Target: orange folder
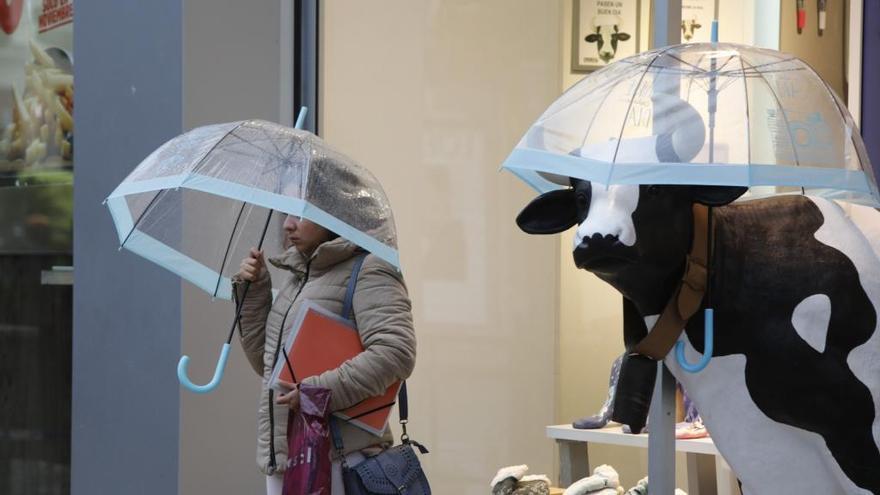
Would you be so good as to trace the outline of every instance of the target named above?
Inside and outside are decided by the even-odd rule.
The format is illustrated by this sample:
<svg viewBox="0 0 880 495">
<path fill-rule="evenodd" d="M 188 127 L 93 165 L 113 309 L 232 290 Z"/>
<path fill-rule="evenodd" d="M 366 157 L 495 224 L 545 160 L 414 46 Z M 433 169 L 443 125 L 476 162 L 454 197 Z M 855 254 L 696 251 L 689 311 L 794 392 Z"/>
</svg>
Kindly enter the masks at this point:
<svg viewBox="0 0 880 495">
<path fill-rule="evenodd" d="M 278 379 L 294 383 L 336 368 L 364 351 L 358 332 L 352 322 L 330 312 L 311 301 L 305 301 L 299 309 L 294 319 L 284 346 L 294 373 L 292 377 L 283 355 L 280 355 L 270 380 L 270 385 L 277 390 L 288 391 L 278 383 Z M 399 381 L 390 386 L 382 396 L 367 399 L 343 411 L 338 411 L 335 415 L 375 435 L 380 435 L 386 430 L 391 410 L 390 404 L 395 402 L 400 383 Z M 360 416 L 369 411 L 373 412 Z"/>
</svg>

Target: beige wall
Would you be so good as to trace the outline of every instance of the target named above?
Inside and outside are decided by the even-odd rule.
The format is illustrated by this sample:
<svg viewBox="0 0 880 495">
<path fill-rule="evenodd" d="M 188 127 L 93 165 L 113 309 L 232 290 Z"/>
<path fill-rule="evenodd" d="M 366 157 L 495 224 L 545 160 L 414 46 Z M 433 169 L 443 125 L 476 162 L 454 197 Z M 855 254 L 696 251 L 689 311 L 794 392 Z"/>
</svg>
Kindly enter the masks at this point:
<svg viewBox="0 0 880 495">
<path fill-rule="evenodd" d="M 412 434 L 432 449 L 424 461 L 436 494 L 485 494 L 497 467 L 526 462 L 534 472 L 552 474 L 553 443 L 545 438 L 543 428 L 554 421 L 558 248 L 558 239 L 529 237 L 517 230 L 513 218 L 534 193 L 498 167 L 528 126 L 560 92 L 560 2 L 522 0 L 460 1 L 398 0 L 394 1 L 333 0 L 322 3 L 322 135 L 375 173 L 385 187 L 395 211 L 403 266 L 413 303 L 420 352 L 412 384 Z"/>
</svg>

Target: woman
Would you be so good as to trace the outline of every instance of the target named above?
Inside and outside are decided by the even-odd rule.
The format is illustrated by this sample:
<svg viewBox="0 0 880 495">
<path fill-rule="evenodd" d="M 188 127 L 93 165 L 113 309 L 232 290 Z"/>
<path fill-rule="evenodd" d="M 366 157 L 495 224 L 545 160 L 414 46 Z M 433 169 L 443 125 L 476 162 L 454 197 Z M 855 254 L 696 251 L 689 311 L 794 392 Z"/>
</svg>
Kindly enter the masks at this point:
<svg viewBox="0 0 880 495">
<path fill-rule="evenodd" d="M 267 495 L 280 495 L 284 471 L 287 464 L 287 429 L 288 409 L 296 410 L 299 404 L 298 391 L 278 395 L 266 385 L 279 355 L 279 346 L 284 340 L 294 317 L 303 301 L 309 300 L 335 313 L 340 314 L 354 262 L 358 256 L 366 255 L 358 276 L 353 302 L 354 317 L 365 351 L 340 367 L 302 381 L 331 390 L 331 411 L 343 410 L 367 398 L 382 395 L 391 384 L 410 376 L 415 363 L 416 345 L 411 313 L 411 304 L 401 275 L 396 268 L 345 239 L 308 220 L 288 215 L 284 223 L 286 240 L 290 246 L 285 253 L 268 261 L 285 272 L 284 280 L 275 282 L 279 294 L 272 303 L 272 282 L 267 271 L 263 253 L 255 249 L 242 262 L 233 282 L 237 301 L 242 296 L 244 281 L 251 281 L 251 286 L 243 303 L 241 323 L 241 342 L 253 369 L 263 377 L 259 409 L 257 463 L 267 478 Z M 343 438 L 347 464 L 356 465 L 366 452 L 390 446 L 393 442 L 389 430 L 381 437 L 338 421 Z M 332 494 L 343 494 L 340 462 L 333 453 Z"/>
</svg>

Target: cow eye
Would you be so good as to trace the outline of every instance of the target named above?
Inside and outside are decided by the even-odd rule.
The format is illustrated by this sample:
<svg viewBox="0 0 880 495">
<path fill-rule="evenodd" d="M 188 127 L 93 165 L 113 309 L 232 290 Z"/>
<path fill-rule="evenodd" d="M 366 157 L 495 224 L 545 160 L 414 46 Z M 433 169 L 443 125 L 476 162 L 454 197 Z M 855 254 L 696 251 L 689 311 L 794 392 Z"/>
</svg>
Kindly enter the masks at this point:
<svg viewBox="0 0 880 495">
<path fill-rule="evenodd" d="M 588 206 L 589 199 L 586 193 L 582 192 L 578 192 L 576 195 L 576 205 L 579 211 L 584 211 Z"/>
</svg>

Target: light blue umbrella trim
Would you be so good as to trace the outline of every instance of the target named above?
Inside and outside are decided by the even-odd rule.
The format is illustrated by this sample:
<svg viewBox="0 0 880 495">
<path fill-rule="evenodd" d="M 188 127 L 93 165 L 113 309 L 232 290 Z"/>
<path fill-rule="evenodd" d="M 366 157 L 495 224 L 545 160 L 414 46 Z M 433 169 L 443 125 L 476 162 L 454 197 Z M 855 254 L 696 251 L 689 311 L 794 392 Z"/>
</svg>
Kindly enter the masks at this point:
<svg viewBox="0 0 880 495">
<path fill-rule="evenodd" d="M 143 181 L 123 183 L 108 197 L 108 205 L 117 198 L 127 195 L 178 187 L 210 193 L 260 206 L 289 214 L 303 217 L 313 221 L 349 240 L 400 269 L 399 255 L 397 250 L 301 199 L 274 193 L 236 183 L 197 174 L 164 177 Z"/>
<path fill-rule="evenodd" d="M 190 174 L 178 174 L 178 175 L 159 177 L 144 180 L 132 181 L 127 180 L 122 183 L 108 196 L 108 200 L 112 198 L 153 191 L 160 191 L 164 189 L 172 189 L 180 187 Z"/>
<path fill-rule="evenodd" d="M 869 195 L 876 201 L 864 171 L 813 167 L 755 164 L 655 163 L 620 163 L 613 166 L 609 163 L 568 155 L 562 155 L 539 150 L 525 149 L 515 149 L 501 167 L 509 169 L 541 171 L 603 183 L 610 177 L 611 184 L 671 184 L 694 185 L 767 186 L 790 186 L 810 188 L 830 188 L 857 192 Z"/>
<path fill-rule="evenodd" d="M 221 278 L 216 297 L 227 299 L 231 299 L 231 281 L 229 277 L 221 277 L 216 271 L 170 247 L 166 244 L 139 230 L 135 230 L 131 234 L 123 247 L 155 263 L 187 280 L 209 293 L 213 294 L 219 277 Z"/>
<path fill-rule="evenodd" d="M 107 198 L 107 205 L 110 211 L 119 239 L 120 244 L 124 241 L 125 237 L 134 228 L 133 221 L 126 199 L 122 197 Z"/>
<path fill-rule="evenodd" d="M 400 271 L 400 265 L 398 251 L 353 227 L 346 223 L 339 220 L 316 206 L 307 203 L 302 216 L 313 221 L 356 244 L 389 263 Z"/>
<path fill-rule="evenodd" d="M 235 183 L 198 174 L 193 174 L 184 181 L 181 187 L 212 193 L 309 219 L 345 238 L 400 269 L 399 255 L 397 250 L 388 246 L 356 228 L 340 220 L 316 206 L 301 199 L 273 193 Z"/>
<path fill-rule="evenodd" d="M 514 169 L 507 169 L 512 173 L 540 194 L 561 188 L 564 186 L 548 181 L 536 172 L 532 170 Z"/>
</svg>

